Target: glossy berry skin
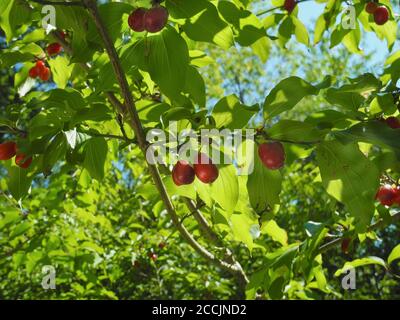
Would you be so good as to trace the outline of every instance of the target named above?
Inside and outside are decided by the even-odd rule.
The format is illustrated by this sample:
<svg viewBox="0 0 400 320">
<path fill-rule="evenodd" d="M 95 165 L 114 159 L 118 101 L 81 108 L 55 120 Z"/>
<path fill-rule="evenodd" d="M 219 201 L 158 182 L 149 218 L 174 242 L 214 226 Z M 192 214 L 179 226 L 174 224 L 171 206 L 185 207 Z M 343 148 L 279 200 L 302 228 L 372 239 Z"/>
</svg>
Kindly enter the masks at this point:
<svg viewBox="0 0 400 320">
<path fill-rule="evenodd" d="M 38 60 L 36 63 L 36 68 L 39 70 L 41 70 L 45 68 L 46 67 L 45 63 L 41 60 Z"/>
<path fill-rule="evenodd" d="M 36 67 L 32 67 L 29 71 L 29 77 L 34 79 L 38 77 L 39 75 L 40 70 L 35 66 Z"/>
<path fill-rule="evenodd" d="M 144 20 L 145 30 L 151 33 L 155 33 L 160 31 L 166 26 L 168 19 L 169 14 L 167 9 L 161 6 L 157 6 L 150 9 L 146 12 L 144 16 Z"/>
<path fill-rule="evenodd" d="M 8 160 L 12 158 L 16 155 L 16 149 L 17 147 L 15 143 L 13 142 L 7 142 L 0 144 L 0 160 Z"/>
<path fill-rule="evenodd" d="M 397 196 L 398 198 L 398 193 L 396 189 L 389 185 L 383 185 L 385 186 L 381 186 L 376 195 L 376 199 L 383 205 L 387 206 L 391 206 L 395 203 Z"/>
<path fill-rule="evenodd" d="M 367 13 L 372 14 L 373 14 L 378 7 L 378 4 L 376 2 L 372 2 L 372 1 L 367 3 L 365 9 Z"/>
<path fill-rule="evenodd" d="M 259 146 L 258 151 L 259 156 L 261 160 L 265 167 L 271 170 L 277 170 L 283 167 L 285 160 L 285 152 L 283 146 L 280 142 L 270 142 L 268 143 L 264 143 Z"/>
<path fill-rule="evenodd" d="M 49 68 L 47 67 L 46 67 L 40 71 L 39 76 L 40 79 L 45 82 L 49 80 L 51 76 L 51 72 Z"/>
<path fill-rule="evenodd" d="M 376 9 L 374 12 L 374 20 L 377 25 L 384 25 L 389 19 L 389 13 L 388 9 L 385 6 L 381 6 L 377 8 Z"/>
<path fill-rule="evenodd" d="M 42 60 L 38 60 L 35 65 L 35 66 L 30 69 L 29 71 L 29 75 L 31 78 L 35 78 L 39 77 L 42 72 L 46 67 L 44 62 Z"/>
<path fill-rule="evenodd" d="M 296 0 L 285 0 L 285 1 L 283 6 L 286 11 L 290 14 L 295 8 L 297 4 Z"/>
<path fill-rule="evenodd" d="M 341 249 L 343 253 L 348 254 L 349 250 L 350 242 L 351 244 L 351 239 L 349 238 L 344 238 L 341 243 Z"/>
<path fill-rule="evenodd" d="M 49 56 L 54 56 L 58 54 L 62 51 L 62 47 L 61 44 L 57 43 L 51 43 L 51 44 L 47 46 L 46 50 Z"/>
<path fill-rule="evenodd" d="M 198 156 L 196 165 L 195 163 L 194 166 L 194 170 L 197 177 L 201 182 L 208 184 L 210 184 L 217 180 L 219 173 L 218 169 L 216 165 L 212 163 L 211 159 L 206 155 L 202 153 L 201 152 Z"/>
<path fill-rule="evenodd" d="M 128 23 L 131 29 L 137 32 L 141 32 L 145 31 L 144 17 L 147 10 L 143 8 L 138 8 L 131 13 L 128 19 Z"/>
<path fill-rule="evenodd" d="M 22 168 L 26 169 L 27 168 L 31 165 L 32 161 L 32 157 L 26 158 L 26 155 L 22 153 L 20 153 L 16 155 L 15 161 L 16 165 L 17 165 Z"/>
<path fill-rule="evenodd" d="M 389 117 L 385 119 L 385 123 L 390 127 L 393 129 L 399 129 L 400 127 L 400 119 L 399 119 L 396 117 Z"/>
<path fill-rule="evenodd" d="M 181 160 L 177 162 L 172 171 L 172 178 L 174 182 L 177 186 L 192 184 L 195 178 L 195 173 L 194 169 L 187 161 Z"/>
</svg>

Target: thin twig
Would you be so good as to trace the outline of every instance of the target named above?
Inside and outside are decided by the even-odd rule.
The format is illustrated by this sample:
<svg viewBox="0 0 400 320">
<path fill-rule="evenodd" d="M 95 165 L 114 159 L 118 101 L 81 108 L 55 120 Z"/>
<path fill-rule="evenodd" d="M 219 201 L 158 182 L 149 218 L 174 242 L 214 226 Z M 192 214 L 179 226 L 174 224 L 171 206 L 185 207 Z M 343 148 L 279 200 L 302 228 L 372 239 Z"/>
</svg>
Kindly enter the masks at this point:
<svg viewBox="0 0 400 320">
<path fill-rule="evenodd" d="M 74 1 L 70 2 L 66 1 L 59 2 L 55 1 L 43 0 L 29 0 L 32 2 L 37 3 L 43 5 L 52 5 L 57 6 L 55 5 L 68 6 L 79 6 L 83 7 L 84 6 L 82 2 L 80 1 Z"/>
</svg>

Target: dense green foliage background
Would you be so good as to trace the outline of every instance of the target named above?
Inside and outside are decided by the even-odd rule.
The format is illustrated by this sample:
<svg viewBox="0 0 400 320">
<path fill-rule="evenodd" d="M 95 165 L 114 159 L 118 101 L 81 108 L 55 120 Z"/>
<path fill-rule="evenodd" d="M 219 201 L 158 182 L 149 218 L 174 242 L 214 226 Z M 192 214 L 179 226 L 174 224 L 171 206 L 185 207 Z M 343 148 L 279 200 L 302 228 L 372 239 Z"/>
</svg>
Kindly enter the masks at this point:
<svg viewBox="0 0 400 320">
<path fill-rule="evenodd" d="M 400 134 L 376 120 L 382 116 L 399 115 L 397 82 L 400 76 L 400 51 L 396 51 L 398 7 L 383 1 L 394 13 L 385 27 L 377 27 L 363 10 L 366 1 L 354 0 L 358 21 L 356 30 L 344 31 L 340 23 L 345 1 L 317 1 L 326 5 L 324 13 L 314 24 L 304 25 L 297 17 L 302 4 L 289 17 L 280 7 L 284 1 L 236 0 L 232 1 L 168 0 L 164 3 L 170 12 L 170 25 L 159 34 L 146 37 L 128 30 L 127 17 L 134 7 L 150 5 L 149 1 L 98 2 L 101 14 L 120 57 L 145 130 L 164 127 L 167 120 L 179 120 L 180 127 L 231 127 L 233 121 L 225 118 L 227 112 L 244 127 L 259 127 L 264 124 L 269 138 L 284 141 L 287 158 L 286 166 L 276 175 L 259 168 L 249 178 L 235 176 L 233 166 L 221 166 L 226 180 L 212 187 L 174 187 L 168 170 L 161 168 L 163 180 L 181 221 L 200 244 L 224 260 L 226 247 L 232 251 L 251 281 L 245 288 L 236 277 L 200 256 L 178 233 L 154 185 L 126 114 L 124 123 L 104 94 L 111 91 L 122 101 L 123 97 L 102 41 L 90 16 L 84 8 L 57 6 L 57 30 L 68 30 L 67 44 L 72 49 L 48 60 L 53 76 L 51 83 L 40 83 L 29 79 L 27 74 L 36 56 L 43 57 L 46 44 L 57 40 L 54 33 L 46 34 L 40 25 L 41 6 L 34 1 L 0 0 L 0 141 L 16 140 L 23 150 L 35 157 L 32 167 L 23 171 L 10 160 L 0 163 L 0 299 L 255 299 L 400 299 L 399 230 L 398 207 L 386 208 L 375 202 L 374 197 L 380 181 L 399 181 Z M 222 242 L 222 247 L 209 243 L 183 200 L 184 196 L 194 200 Z M 374 58 L 361 52 L 368 31 L 391 50 L 389 57 Z M 346 262 L 357 266 L 357 290 L 342 290 L 340 271 Z M 41 285 L 45 264 L 56 267 L 57 290 L 44 290 Z M 330 240 L 352 237 L 350 252 L 344 255 L 339 244 L 322 253 L 319 248 Z M 372 230 L 368 226 L 382 222 L 382 228 Z M 236 186 L 230 192 L 222 183 Z M 261 187 L 259 177 L 268 182 Z"/>
</svg>

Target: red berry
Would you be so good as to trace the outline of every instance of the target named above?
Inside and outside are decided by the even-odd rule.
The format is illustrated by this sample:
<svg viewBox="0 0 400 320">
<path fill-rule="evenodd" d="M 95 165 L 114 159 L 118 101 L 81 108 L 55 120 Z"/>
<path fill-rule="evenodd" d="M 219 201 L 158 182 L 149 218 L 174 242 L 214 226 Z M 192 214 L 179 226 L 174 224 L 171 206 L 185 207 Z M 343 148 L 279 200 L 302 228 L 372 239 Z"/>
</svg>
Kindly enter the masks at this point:
<svg viewBox="0 0 400 320">
<path fill-rule="evenodd" d="M 379 200 L 382 205 L 388 206 L 392 206 L 395 202 L 396 198 L 398 195 L 396 189 L 389 185 L 383 185 L 385 186 L 381 186 L 376 195 L 376 199 Z"/>
<path fill-rule="evenodd" d="M 67 35 L 64 31 L 60 31 L 60 33 L 59 33 L 61 37 L 65 40 Z"/>
<path fill-rule="evenodd" d="M 283 6 L 286 11 L 290 14 L 295 8 L 297 4 L 296 0 L 285 0 L 285 1 Z"/>
<path fill-rule="evenodd" d="M 50 79 L 51 73 L 50 69 L 47 67 L 46 67 L 40 71 L 39 76 L 41 80 L 46 82 L 47 81 Z"/>
<path fill-rule="evenodd" d="M 343 253 L 348 254 L 349 250 L 350 242 L 351 244 L 351 239 L 349 238 L 344 238 L 342 241 L 341 245 L 341 249 Z"/>
<path fill-rule="evenodd" d="M 0 160 L 8 160 L 12 158 L 16 155 L 16 149 L 17 147 L 15 143 L 13 142 L 7 142 L 0 144 Z"/>
<path fill-rule="evenodd" d="M 194 170 L 196 175 L 198 179 L 204 183 L 208 184 L 212 183 L 218 178 L 219 174 L 218 168 L 212 162 L 210 158 L 206 155 L 202 153 L 201 152 L 198 156 L 196 165 L 195 163 L 194 166 Z"/>
<path fill-rule="evenodd" d="M 32 67 L 29 71 L 29 77 L 34 79 L 38 77 L 39 75 L 39 69 L 35 66 L 36 67 Z"/>
<path fill-rule="evenodd" d="M 128 23 L 131 29 L 137 32 L 141 32 L 145 30 L 145 28 L 144 17 L 147 10 L 148 9 L 142 8 L 138 8 L 131 13 L 128 19 Z"/>
<path fill-rule="evenodd" d="M 57 43 L 51 43 L 51 44 L 47 46 L 46 50 L 49 56 L 53 56 L 58 54 L 62 51 L 62 47 L 61 44 Z"/>
<path fill-rule="evenodd" d="M 148 255 L 151 260 L 155 261 L 159 258 L 158 257 L 155 253 L 151 252 L 148 254 Z"/>
<path fill-rule="evenodd" d="M 157 6 L 150 9 L 145 13 L 144 18 L 144 22 L 145 28 L 148 32 L 153 33 L 159 32 L 160 31 L 164 28 L 167 23 L 169 14 L 167 9 L 161 6 Z"/>
<path fill-rule="evenodd" d="M 38 60 L 36 63 L 36 67 L 39 71 L 43 70 L 46 66 L 44 62 L 42 60 Z"/>
<path fill-rule="evenodd" d="M 374 20 L 377 25 L 384 25 L 389 19 L 389 10 L 384 6 L 379 6 L 374 12 Z"/>
<path fill-rule="evenodd" d="M 22 153 L 20 153 L 16 155 L 15 162 L 18 166 L 25 169 L 29 167 L 31 165 L 32 161 L 32 157 L 30 157 L 26 158 L 26 155 Z"/>
<path fill-rule="evenodd" d="M 160 249 L 164 249 L 166 247 L 166 243 L 164 242 L 160 242 L 158 246 Z"/>
<path fill-rule="evenodd" d="M 181 160 L 177 162 L 172 171 L 172 176 L 174 183 L 178 186 L 192 184 L 195 178 L 195 173 L 194 169 L 187 161 Z"/>
<path fill-rule="evenodd" d="M 280 142 L 271 142 L 267 143 L 264 143 L 259 146 L 258 151 L 259 156 L 264 166 L 271 170 L 275 170 L 279 169 L 284 166 L 285 158 L 285 152 L 283 146 Z"/>
<path fill-rule="evenodd" d="M 367 3 L 365 9 L 367 13 L 372 14 L 373 14 L 378 7 L 378 4 L 376 2 L 372 2 L 372 1 Z"/>
<path fill-rule="evenodd" d="M 390 127 L 393 129 L 399 129 L 400 127 L 400 120 L 396 117 L 392 117 L 394 116 L 390 117 L 389 117 L 385 119 L 385 123 Z"/>
</svg>

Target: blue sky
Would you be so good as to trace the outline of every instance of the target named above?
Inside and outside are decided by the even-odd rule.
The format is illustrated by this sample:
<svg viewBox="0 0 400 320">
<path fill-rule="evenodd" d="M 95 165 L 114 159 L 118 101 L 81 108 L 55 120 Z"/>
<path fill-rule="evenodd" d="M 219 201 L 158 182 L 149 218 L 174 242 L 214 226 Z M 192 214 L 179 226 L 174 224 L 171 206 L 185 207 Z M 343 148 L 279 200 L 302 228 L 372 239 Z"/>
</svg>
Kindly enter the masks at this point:
<svg viewBox="0 0 400 320">
<path fill-rule="evenodd" d="M 389 53 L 386 43 L 377 38 L 375 34 L 371 33 L 365 33 L 363 36 L 363 48 L 366 54 L 373 53 L 372 58 L 368 63 L 375 64 L 382 64 L 385 60 Z M 314 2 L 304 2 L 299 4 L 299 17 L 302 22 L 306 24 L 309 28 L 314 25 L 314 23 L 318 17 L 322 14 L 325 4 L 319 4 L 313 1 Z"/>
</svg>

